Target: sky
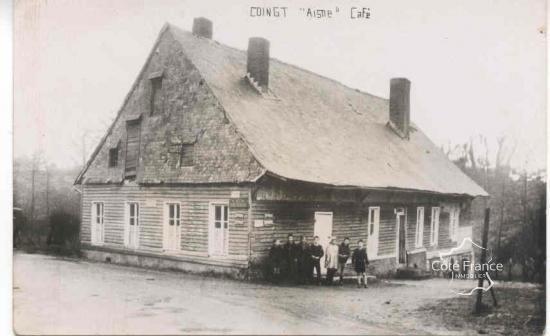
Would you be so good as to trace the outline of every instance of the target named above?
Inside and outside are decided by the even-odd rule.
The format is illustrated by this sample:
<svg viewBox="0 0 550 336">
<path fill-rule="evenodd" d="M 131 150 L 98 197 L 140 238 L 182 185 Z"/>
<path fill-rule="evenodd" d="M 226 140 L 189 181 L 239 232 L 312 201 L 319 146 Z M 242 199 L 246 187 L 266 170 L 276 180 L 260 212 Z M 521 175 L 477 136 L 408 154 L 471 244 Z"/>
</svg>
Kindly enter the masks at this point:
<svg viewBox="0 0 550 336">
<path fill-rule="evenodd" d="M 348 86 L 386 98 L 389 94 L 389 82 L 391 77 L 408 77 L 411 81 L 411 118 L 439 147 L 460 144 L 472 140 L 481 147 L 480 136 L 487 138 L 490 159 L 494 161 L 497 139 L 504 137 L 506 149 L 513 150 L 512 165 L 519 169 L 535 170 L 546 167 L 546 5 L 544 0 L 425 0 L 303 1 L 115 0 L 17 0 L 14 9 L 14 158 L 40 153 L 50 162 L 60 167 L 79 165 L 89 156 L 110 125 L 144 62 L 160 30 L 166 21 L 190 31 L 193 17 L 205 16 L 214 22 L 214 40 L 244 50 L 250 36 L 263 36 L 271 41 L 271 56 L 339 81 Z M 250 7 L 286 7 L 286 17 L 250 17 Z M 306 17 L 300 8 L 339 10 L 332 18 L 316 19 Z M 369 8 L 370 19 L 350 19 L 350 7 Z"/>
</svg>

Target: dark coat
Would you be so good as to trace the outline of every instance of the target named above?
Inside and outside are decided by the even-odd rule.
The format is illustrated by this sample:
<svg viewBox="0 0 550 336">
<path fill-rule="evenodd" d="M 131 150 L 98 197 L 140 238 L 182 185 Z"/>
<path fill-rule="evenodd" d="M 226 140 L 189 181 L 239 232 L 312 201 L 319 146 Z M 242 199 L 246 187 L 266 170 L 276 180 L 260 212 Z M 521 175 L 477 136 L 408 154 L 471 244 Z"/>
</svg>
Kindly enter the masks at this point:
<svg viewBox="0 0 550 336">
<path fill-rule="evenodd" d="M 367 253 L 366 248 L 361 248 L 363 249 L 356 248 L 353 253 L 352 258 L 352 263 L 354 268 L 357 273 L 363 273 L 366 271 L 366 267 L 369 263 L 368 257 Z"/>
<path fill-rule="evenodd" d="M 299 252 L 297 244 L 287 242 L 284 246 L 284 253 L 286 261 L 290 264 L 290 263 L 294 263 L 297 261 Z"/>
<path fill-rule="evenodd" d="M 284 251 L 282 246 L 278 246 L 274 245 L 270 248 L 269 253 L 269 259 L 271 267 L 281 267 L 283 263 L 284 259 Z"/>
<path fill-rule="evenodd" d="M 323 247 L 320 245 L 314 246 L 316 245 L 311 245 L 309 249 L 309 254 L 311 257 L 312 262 L 315 263 L 319 262 L 320 260 L 324 255 Z"/>
<path fill-rule="evenodd" d="M 340 264 L 345 264 L 349 258 L 351 253 L 349 245 L 346 245 L 343 243 L 339 245 L 338 260 Z"/>
<path fill-rule="evenodd" d="M 300 242 L 297 246 L 298 262 L 301 264 L 305 264 L 310 260 L 309 251 L 309 244 L 302 242 Z"/>
</svg>

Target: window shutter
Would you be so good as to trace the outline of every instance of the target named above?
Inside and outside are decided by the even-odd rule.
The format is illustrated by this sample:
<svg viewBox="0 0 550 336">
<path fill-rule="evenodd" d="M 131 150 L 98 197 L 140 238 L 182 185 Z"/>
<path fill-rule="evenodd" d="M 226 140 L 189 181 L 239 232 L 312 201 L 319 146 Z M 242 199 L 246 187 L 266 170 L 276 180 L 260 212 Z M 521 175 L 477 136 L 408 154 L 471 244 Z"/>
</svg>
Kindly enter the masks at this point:
<svg viewBox="0 0 550 336">
<path fill-rule="evenodd" d="M 163 220 L 162 224 L 163 232 L 163 248 L 165 251 L 168 244 L 168 232 L 169 226 L 168 228 L 169 216 L 169 209 L 170 205 L 169 203 L 165 203 L 163 209 Z"/>
<path fill-rule="evenodd" d="M 96 242 L 95 229 L 96 214 L 95 209 L 95 203 L 92 202 L 91 208 L 91 212 L 90 231 L 90 241 L 93 245 Z"/>
<path fill-rule="evenodd" d="M 127 135 L 126 152 L 125 177 L 131 177 L 136 175 L 137 165 L 138 167 L 140 144 L 140 138 L 141 124 L 139 119 L 136 121 L 127 122 Z"/>
<path fill-rule="evenodd" d="M 130 203 L 126 203 L 125 205 L 124 226 L 124 246 L 128 246 L 129 244 L 128 236 L 129 234 L 129 209 Z"/>
</svg>

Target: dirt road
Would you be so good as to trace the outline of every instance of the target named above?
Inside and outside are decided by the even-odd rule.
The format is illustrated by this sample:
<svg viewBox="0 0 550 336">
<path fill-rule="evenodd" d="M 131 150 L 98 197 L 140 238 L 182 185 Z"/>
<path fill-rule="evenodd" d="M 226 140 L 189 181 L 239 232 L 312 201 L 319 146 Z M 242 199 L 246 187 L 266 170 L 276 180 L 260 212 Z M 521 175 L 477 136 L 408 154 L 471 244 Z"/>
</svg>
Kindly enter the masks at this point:
<svg viewBox="0 0 550 336">
<path fill-rule="evenodd" d="M 48 256 L 16 253 L 14 261 L 14 320 L 16 332 L 24 334 L 126 334 L 242 333 L 360 334 L 450 334 L 444 326 L 425 326 L 414 311 L 421 305 L 443 298 L 453 297 L 446 280 L 436 279 L 421 281 L 381 282 L 368 289 L 358 289 L 351 285 L 330 288 L 313 286 L 291 287 L 278 287 L 171 272 L 164 272 L 77 260 L 66 260 Z M 457 286 L 469 286 L 461 281 Z"/>
</svg>

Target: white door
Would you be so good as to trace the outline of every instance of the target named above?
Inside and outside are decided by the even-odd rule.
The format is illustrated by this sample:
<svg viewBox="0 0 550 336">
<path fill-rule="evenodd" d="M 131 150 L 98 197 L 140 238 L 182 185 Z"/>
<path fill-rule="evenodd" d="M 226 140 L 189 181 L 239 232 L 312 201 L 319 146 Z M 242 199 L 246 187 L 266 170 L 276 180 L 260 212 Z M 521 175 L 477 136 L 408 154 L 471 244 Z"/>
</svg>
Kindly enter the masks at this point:
<svg viewBox="0 0 550 336">
<path fill-rule="evenodd" d="M 367 252 L 369 257 L 376 257 L 378 253 L 379 231 L 380 211 L 380 207 L 369 207 L 368 213 L 367 226 L 368 233 L 367 248 Z"/>
<path fill-rule="evenodd" d="M 332 212 L 315 212 L 314 235 L 319 237 L 320 244 L 323 248 L 324 253 L 326 254 L 326 249 L 329 244 L 332 233 L 333 220 L 333 216 Z M 321 265 L 321 269 L 322 273 L 326 273 L 325 262 L 325 256 L 323 256 L 320 261 Z"/>
<path fill-rule="evenodd" d="M 91 233 L 91 240 L 92 244 L 99 245 L 103 244 L 104 238 L 103 239 L 104 233 L 104 204 L 99 202 L 93 202 L 92 205 L 92 210 Z"/>
<path fill-rule="evenodd" d="M 229 231 L 228 228 L 228 206 L 225 204 L 211 204 L 210 209 L 210 239 L 209 250 L 211 255 L 223 256 L 228 254 Z"/>
<path fill-rule="evenodd" d="M 138 248 L 139 244 L 139 204 L 135 202 L 127 203 L 127 218 L 126 233 L 125 242 L 127 247 L 132 248 Z"/>
<path fill-rule="evenodd" d="M 165 207 L 164 224 L 164 250 L 171 251 L 175 251 L 180 250 L 181 226 L 181 218 L 180 203 L 167 203 Z"/>
</svg>

